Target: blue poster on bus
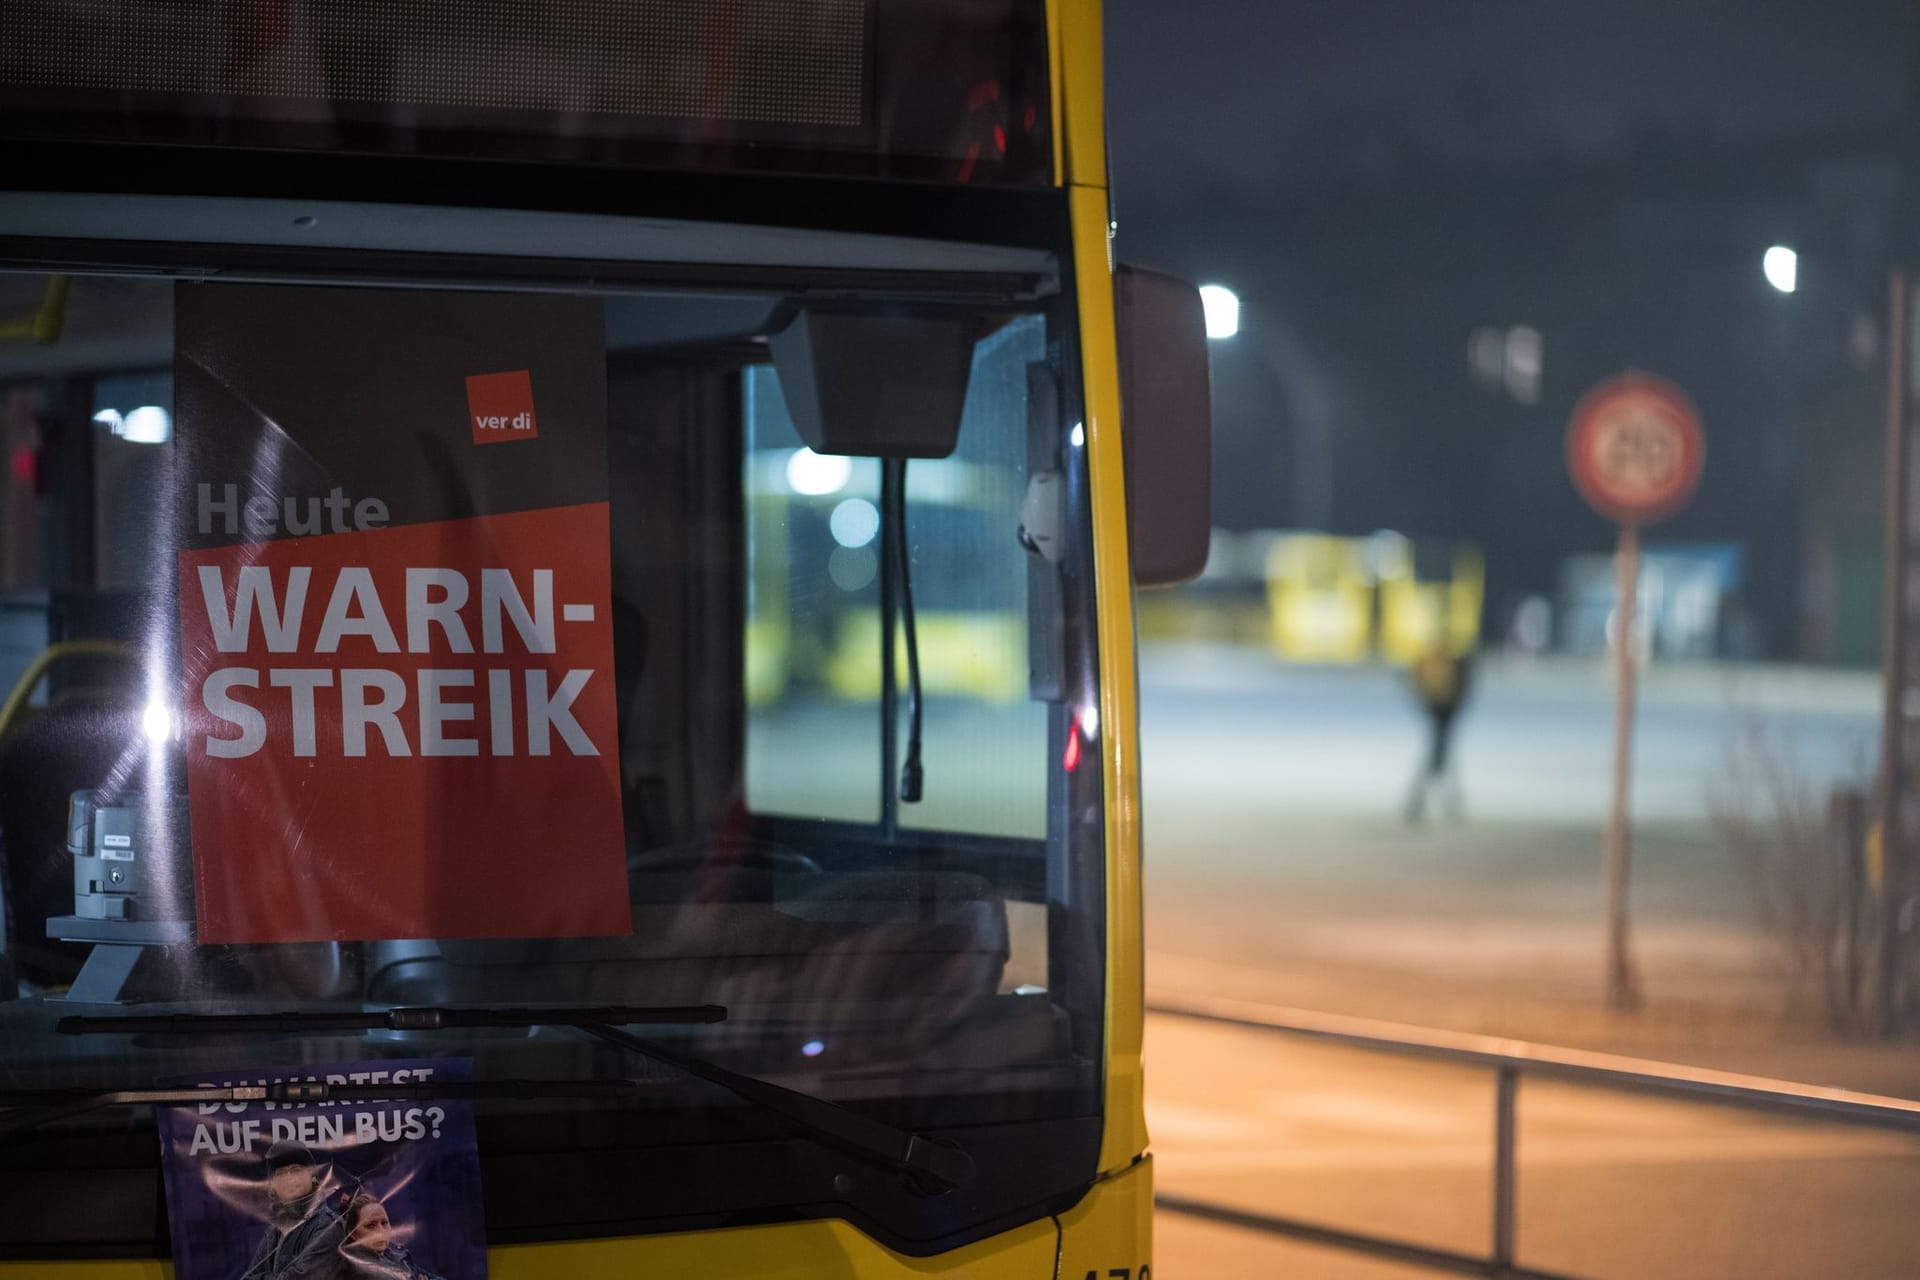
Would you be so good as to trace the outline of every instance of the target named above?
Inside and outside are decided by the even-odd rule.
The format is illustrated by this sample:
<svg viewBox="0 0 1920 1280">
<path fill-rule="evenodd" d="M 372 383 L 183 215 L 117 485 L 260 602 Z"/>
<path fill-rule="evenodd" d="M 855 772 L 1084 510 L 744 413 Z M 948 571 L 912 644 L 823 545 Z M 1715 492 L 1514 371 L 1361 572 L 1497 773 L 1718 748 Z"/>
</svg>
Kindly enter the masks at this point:
<svg viewBox="0 0 1920 1280">
<path fill-rule="evenodd" d="M 409 1097 L 398 1100 L 287 1104 L 217 1102 L 157 1109 L 176 1280 L 484 1280 L 487 1271 L 478 1156 L 470 1103 Z M 169 1081 L 168 1088 L 322 1080 L 339 1084 L 420 1084 L 471 1079 L 471 1062 L 436 1058 L 233 1071 Z"/>
</svg>

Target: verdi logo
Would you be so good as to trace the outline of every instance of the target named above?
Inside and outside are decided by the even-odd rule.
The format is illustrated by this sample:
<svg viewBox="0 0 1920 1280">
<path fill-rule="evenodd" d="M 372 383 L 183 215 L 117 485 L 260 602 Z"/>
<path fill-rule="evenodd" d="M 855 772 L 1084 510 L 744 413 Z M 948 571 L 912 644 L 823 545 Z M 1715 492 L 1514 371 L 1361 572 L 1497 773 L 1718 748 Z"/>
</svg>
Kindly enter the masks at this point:
<svg viewBox="0 0 1920 1280">
<path fill-rule="evenodd" d="M 465 378 L 473 442 L 477 444 L 536 439 L 538 435 L 529 370 L 472 375 Z"/>
</svg>

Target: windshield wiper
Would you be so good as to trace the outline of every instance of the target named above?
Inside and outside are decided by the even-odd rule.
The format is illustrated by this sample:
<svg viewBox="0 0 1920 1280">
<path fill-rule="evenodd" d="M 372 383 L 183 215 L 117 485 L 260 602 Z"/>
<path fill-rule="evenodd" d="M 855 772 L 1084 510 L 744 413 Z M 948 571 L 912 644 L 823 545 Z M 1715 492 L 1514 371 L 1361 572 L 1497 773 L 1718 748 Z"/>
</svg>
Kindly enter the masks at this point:
<svg viewBox="0 0 1920 1280">
<path fill-rule="evenodd" d="M 609 1025 L 580 1025 L 582 1031 L 606 1043 L 716 1085 L 784 1119 L 814 1139 L 863 1160 L 908 1175 L 909 1184 L 922 1193 L 936 1194 L 968 1185 L 976 1169 L 970 1156 L 959 1146 L 878 1121 L 835 1102 L 773 1084 L 701 1059 L 683 1055 Z"/>
<path fill-rule="evenodd" d="M 54 1025 L 65 1034 L 183 1034 L 289 1032 L 372 1029 L 431 1030 L 480 1026 L 509 1027 L 563 1026 L 573 1028 L 620 1049 L 717 1086 L 777 1116 L 816 1141 L 867 1162 L 906 1175 L 915 1189 L 934 1194 L 966 1185 L 974 1175 L 973 1159 L 959 1147 L 872 1119 L 842 1105 L 672 1051 L 620 1029 L 624 1026 L 716 1022 L 726 1018 L 723 1006 L 513 1008 L 509 1009 L 410 1007 L 379 1012 L 311 1010 L 253 1014 L 171 1014 L 64 1017 Z M 0 1117 L 0 1134 L 105 1107 L 174 1101 L 150 1096 L 153 1091 L 119 1091 L 65 1103 L 60 1115 Z M 503 1089 L 515 1086 L 618 1085 L 633 1088 L 631 1081 L 499 1081 Z M 417 1086 L 355 1086 L 366 1096 L 393 1097 L 395 1088 L 417 1088 L 425 1093 L 444 1086 L 429 1084 Z M 358 1096 L 335 1092 L 325 1097 L 234 1097 L 234 1101 L 354 1100 Z M 217 1092 L 195 1091 L 183 1101 L 218 1101 Z M 481 1092 L 476 1097 L 571 1096 Z"/>
<path fill-rule="evenodd" d="M 422 1031 L 467 1028 L 513 1028 L 704 1024 L 725 1021 L 726 1008 L 710 1004 L 685 1006 L 488 1007 L 403 1006 L 384 1010 L 341 1009 L 299 1010 L 258 1013 L 187 1013 L 67 1016 L 56 1020 L 55 1030 L 68 1035 L 107 1034 L 205 1034 L 381 1030 Z"/>
</svg>

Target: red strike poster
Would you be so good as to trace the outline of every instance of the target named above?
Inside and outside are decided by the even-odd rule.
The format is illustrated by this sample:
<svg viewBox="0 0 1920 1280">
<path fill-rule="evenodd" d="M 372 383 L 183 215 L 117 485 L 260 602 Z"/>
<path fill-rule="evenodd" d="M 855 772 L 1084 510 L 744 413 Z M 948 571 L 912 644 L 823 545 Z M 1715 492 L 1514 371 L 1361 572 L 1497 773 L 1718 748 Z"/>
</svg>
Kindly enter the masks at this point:
<svg viewBox="0 0 1920 1280">
<path fill-rule="evenodd" d="M 203 943 L 609 935 L 629 932 L 613 694 L 603 322 L 597 300 L 433 291 L 190 284 L 176 289 L 176 514 L 184 721 L 199 939 Z"/>
</svg>

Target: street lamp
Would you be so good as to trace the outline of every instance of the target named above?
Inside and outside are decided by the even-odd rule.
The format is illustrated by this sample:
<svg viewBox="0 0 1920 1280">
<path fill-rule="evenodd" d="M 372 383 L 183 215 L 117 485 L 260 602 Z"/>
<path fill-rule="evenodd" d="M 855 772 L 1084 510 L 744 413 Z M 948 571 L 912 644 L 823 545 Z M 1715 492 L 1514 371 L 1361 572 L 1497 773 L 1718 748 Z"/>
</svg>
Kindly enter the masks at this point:
<svg viewBox="0 0 1920 1280">
<path fill-rule="evenodd" d="M 1240 300 L 1233 290 L 1217 284 L 1200 285 L 1199 292 L 1203 307 L 1207 335 L 1210 340 L 1222 340 L 1232 338 L 1238 333 L 1240 324 Z"/>
<path fill-rule="evenodd" d="M 1291 433 L 1292 522 L 1301 529 L 1331 529 L 1334 461 L 1330 402 L 1317 367 L 1290 329 L 1277 316 L 1256 311 L 1249 335 L 1249 353 L 1266 369 L 1286 402 Z M 1216 283 L 1199 287 L 1209 340 L 1218 341 L 1234 337 L 1240 332 L 1241 302 L 1235 291 Z"/>
<path fill-rule="evenodd" d="M 1767 249 L 1763 257 L 1763 271 L 1768 282 L 1778 291 L 1785 294 L 1795 293 L 1797 286 L 1797 253 L 1790 247 L 1776 245 Z"/>
</svg>

